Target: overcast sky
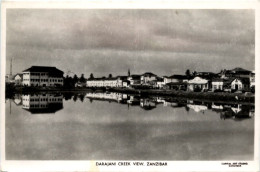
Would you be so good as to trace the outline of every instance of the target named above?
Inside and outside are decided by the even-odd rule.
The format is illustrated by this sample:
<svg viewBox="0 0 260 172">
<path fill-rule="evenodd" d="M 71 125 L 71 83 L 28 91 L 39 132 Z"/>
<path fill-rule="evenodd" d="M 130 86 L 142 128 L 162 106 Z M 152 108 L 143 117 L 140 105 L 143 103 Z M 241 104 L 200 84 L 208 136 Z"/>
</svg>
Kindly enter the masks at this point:
<svg viewBox="0 0 260 172">
<path fill-rule="evenodd" d="M 13 73 L 21 72 L 25 69 L 33 65 L 54 66 L 66 72 L 71 71 L 79 75 L 83 73 L 87 78 L 92 72 L 95 77 L 106 76 L 110 73 L 114 75 L 126 75 L 129 67 L 132 74 L 143 73 L 149 71 L 161 75 L 183 74 L 187 69 L 199 71 L 208 71 L 217 72 L 224 68 L 229 69 L 237 67 L 242 67 L 250 70 L 254 70 L 255 58 L 255 47 L 254 10 L 135 10 L 131 9 L 123 10 L 106 10 L 102 9 L 96 10 L 73 10 L 69 9 L 65 10 L 47 9 L 7 9 L 7 38 L 6 42 L 7 68 L 7 73 L 9 73 L 10 59 L 13 58 Z"/>
</svg>

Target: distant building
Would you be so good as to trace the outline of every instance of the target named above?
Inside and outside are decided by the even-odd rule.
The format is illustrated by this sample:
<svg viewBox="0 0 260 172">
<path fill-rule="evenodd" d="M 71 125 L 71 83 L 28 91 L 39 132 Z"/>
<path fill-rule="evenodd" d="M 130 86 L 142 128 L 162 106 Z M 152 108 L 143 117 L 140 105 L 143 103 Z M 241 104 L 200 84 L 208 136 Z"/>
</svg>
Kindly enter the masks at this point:
<svg viewBox="0 0 260 172">
<path fill-rule="evenodd" d="M 118 76 L 116 77 L 109 78 L 101 77 L 103 78 L 98 78 L 88 79 L 86 82 L 86 86 L 89 87 L 126 87 L 128 86 L 127 77 L 128 76 Z"/>
<path fill-rule="evenodd" d="M 249 78 L 238 78 L 234 79 L 231 83 L 231 89 L 239 91 L 242 91 L 249 90 L 250 85 Z"/>
<path fill-rule="evenodd" d="M 52 86 L 63 86 L 63 76 L 64 72 L 60 70 L 55 67 L 37 66 L 33 66 L 23 71 L 23 82 L 22 84 L 26 86 L 41 86 L 45 87 Z"/>
<path fill-rule="evenodd" d="M 214 80 L 213 78 L 211 85 L 212 83 L 212 91 L 221 90 L 225 91 L 226 90 L 232 91 L 231 90 L 231 82 L 232 82 L 234 78 L 223 79 L 221 78 L 215 78 Z"/>
<path fill-rule="evenodd" d="M 235 68 L 231 70 L 224 70 L 219 74 L 221 78 L 225 79 L 226 78 L 234 77 L 241 78 L 249 78 L 251 73 L 251 71 L 241 68 Z"/>
<path fill-rule="evenodd" d="M 155 83 L 156 79 L 157 79 L 157 75 L 154 74 L 150 72 L 145 72 L 147 73 L 142 74 L 140 78 L 140 81 L 142 85 L 154 85 L 152 84 L 150 83 Z"/>
<path fill-rule="evenodd" d="M 16 74 L 15 76 L 14 74 L 14 79 L 15 85 L 22 85 L 23 78 L 23 74 Z"/>
<path fill-rule="evenodd" d="M 253 72 L 250 74 L 250 85 L 251 89 L 253 87 L 255 87 L 255 71 L 251 71 Z"/>
<path fill-rule="evenodd" d="M 193 79 L 192 78 L 191 76 L 181 75 L 174 75 L 170 76 L 165 76 L 163 77 L 165 86 L 167 83 L 175 83 L 184 82 L 188 82 L 189 79 Z"/>
<path fill-rule="evenodd" d="M 209 80 L 207 79 L 205 79 L 201 77 L 196 76 L 198 77 L 195 77 L 195 78 L 188 81 L 188 85 L 187 90 L 190 91 L 202 91 L 206 89 L 209 89 Z"/>
<path fill-rule="evenodd" d="M 115 77 L 117 78 L 117 87 L 128 87 L 129 83 L 129 81 L 127 81 L 127 76 L 119 76 Z"/>
<path fill-rule="evenodd" d="M 157 77 L 156 79 L 156 83 L 155 87 L 158 88 L 163 88 L 164 84 L 164 79 L 160 77 Z"/>
<path fill-rule="evenodd" d="M 224 88 L 224 79 L 218 78 L 214 79 L 212 81 L 212 90 L 213 92 L 217 90 L 223 90 Z"/>
<path fill-rule="evenodd" d="M 127 81 L 128 79 L 130 81 L 130 85 L 140 85 L 141 83 L 141 75 L 131 75 L 127 77 Z"/>
</svg>

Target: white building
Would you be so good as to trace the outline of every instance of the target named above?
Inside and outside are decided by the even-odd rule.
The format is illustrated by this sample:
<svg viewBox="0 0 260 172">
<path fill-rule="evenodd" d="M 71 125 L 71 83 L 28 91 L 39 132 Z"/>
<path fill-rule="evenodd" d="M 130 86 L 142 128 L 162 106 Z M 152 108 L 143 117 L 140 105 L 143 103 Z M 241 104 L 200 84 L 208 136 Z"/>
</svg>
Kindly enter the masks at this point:
<svg viewBox="0 0 260 172">
<path fill-rule="evenodd" d="M 219 90 L 223 90 L 224 89 L 223 85 L 224 87 L 224 80 L 222 79 L 213 79 L 212 82 L 212 91 Z"/>
<path fill-rule="evenodd" d="M 252 71 L 251 75 L 250 73 L 250 87 L 254 87 L 255 85 L 255 71 Z"/>
<path fill-rule="evenodd" d="M 157 80 L 157 76 L 154 74 L 150 72 L 145 72 L 147 73 L 142 74 L 140 78 L 140 81 L 142 85 L 151 85 L 151 81 L 152 82 Z"/>
<path fill-rule="evenodd" d="M 196 78 L 195 76 L 195 78 L 188 81 L 188 85 L 187 89 L 190 91 L 196 91 L 196 89 L 203 91 L 204 90 L 209 88 L 209 80 L 205 79 L 202 78 L 197 76 Z"/>
<path fill-rule="evenodd" d="M 125 82 L 127 77 L 125 76 L 117 76 L 119 77 L 109 78 L 98 78 L 88 79 L 86 82 L 87 87 L 126 87 L 128 86 L 128 82 Z"/>
<path fill-rule="evenodd" d="M 23 74 L 16 74 L 14 77 L 15 86 L 16 85 L 22 85 L 23 78 Z"/>
<path fill-rule="evenodd" d="M 63 86 L 63 74 L 64 72 L 60 70 L 55 67 L 36 66 L 35 66 L 31 66 L 33 67 L 27 69 L 23 71 L 23 85 L 26 86 L 41 86 L 45 87 L 50 86 Z"/>
<path fill-rule="evenodd" d="M 234 79 L 231 83 L 231 89 L 240 91 L 249 89 L 249 79 L 247 78 L 238 78 Z"/>
</svg>

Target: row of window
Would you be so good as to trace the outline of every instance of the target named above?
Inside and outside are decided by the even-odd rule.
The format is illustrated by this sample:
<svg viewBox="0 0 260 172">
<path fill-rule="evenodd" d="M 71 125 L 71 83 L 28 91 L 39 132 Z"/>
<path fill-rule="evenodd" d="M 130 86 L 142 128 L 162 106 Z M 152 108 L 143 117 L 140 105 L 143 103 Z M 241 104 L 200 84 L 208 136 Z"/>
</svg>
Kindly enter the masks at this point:
<svg viewBox="0 0 260 172">
<path fill-rule="evenodd" d="M 48 82 L 48 79 L 24 79 L 24 81 L 38 82 Z M 63 80 L 61 79 L 49 79 L 49 82 L 63 82 Z"/>
<path fill-rule="evenodd" d="M 34 98 L 36 99 L 31 98 L 30 100 L 31 102 L 38 101 L 48 101 L 48 98 Z M 49 98 L 49 101 L 62 101 L 62 98 Z M 24 98 L 23 101 L 29 101 L 29 99 Z"/>
</svg>

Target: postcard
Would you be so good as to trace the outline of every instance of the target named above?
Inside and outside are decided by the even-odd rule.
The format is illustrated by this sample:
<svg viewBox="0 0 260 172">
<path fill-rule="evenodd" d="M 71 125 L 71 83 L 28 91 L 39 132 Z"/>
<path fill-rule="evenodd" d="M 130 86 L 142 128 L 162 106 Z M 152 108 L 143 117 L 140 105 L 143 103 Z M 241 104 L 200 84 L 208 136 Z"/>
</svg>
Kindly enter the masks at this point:
<svg viewBox="0 0 260 172">
<path fill-rule="evenodd" d="M 162 1 L 142 2 L 114 2 L 99 1 L 86 3 L 52 2 L 43 3 L 35 2 L 2 2 L 1 36 L 2 40 L 1 47 L 1 171 L 8 171 L 180 171 L 259 171 L 259 100 L 259 91 L 255 86 L 259 79 L 258 75 L 259 55 L 259 3 L 254 1 L 231 3 L 188 3 Z"/>
</svg>

